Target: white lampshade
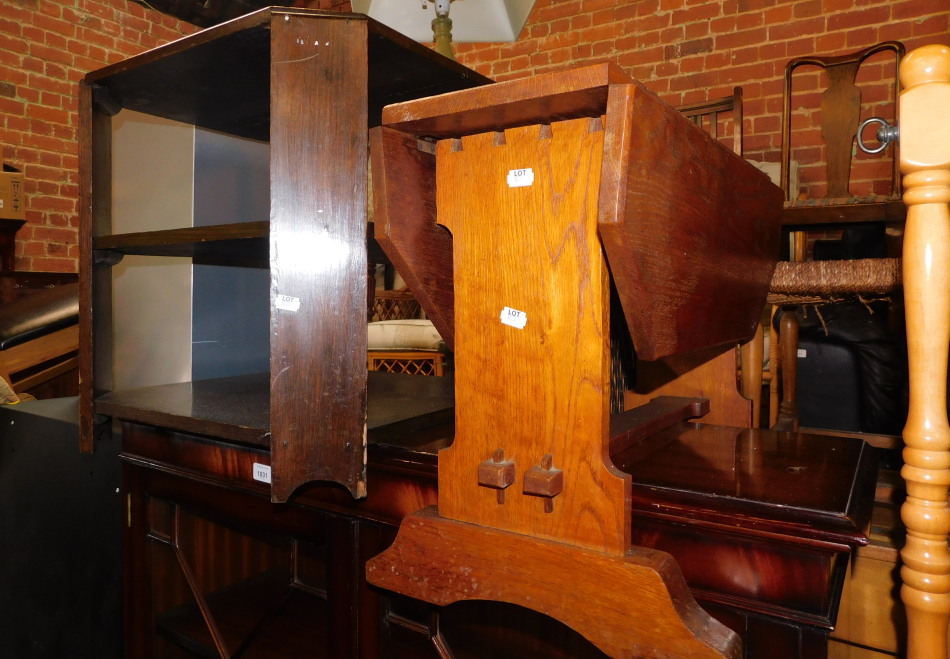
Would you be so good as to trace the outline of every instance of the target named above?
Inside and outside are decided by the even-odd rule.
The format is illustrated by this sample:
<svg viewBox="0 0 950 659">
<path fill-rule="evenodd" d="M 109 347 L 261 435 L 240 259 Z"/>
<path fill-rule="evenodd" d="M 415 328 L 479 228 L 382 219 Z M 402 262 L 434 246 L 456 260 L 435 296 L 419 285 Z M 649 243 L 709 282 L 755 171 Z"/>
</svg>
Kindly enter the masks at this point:
<svg viewBox="0 0 950 659">
<path fill-rule="evenodd" d="M 453 0 L 449 14 L 452 21 L 452 42 L 506 42 L 516 41 L 526 21 L 535 0 Z M 433 39 L 431 23 L 435 15 L 434 0 L 350 0 L 353 11 L 363 13 L 417 41 L 430 43 Z"/>
</svg>

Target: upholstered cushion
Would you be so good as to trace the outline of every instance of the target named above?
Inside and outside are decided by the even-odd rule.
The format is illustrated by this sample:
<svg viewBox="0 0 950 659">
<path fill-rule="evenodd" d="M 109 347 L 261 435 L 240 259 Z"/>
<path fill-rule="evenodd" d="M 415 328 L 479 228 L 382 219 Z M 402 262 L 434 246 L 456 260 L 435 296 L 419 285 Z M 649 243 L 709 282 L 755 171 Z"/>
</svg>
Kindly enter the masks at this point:
<svg viewBox="0 0 950 659">
<path fill-rule="evenodd" d="M 407 319 L 375 322 L 368 324 L 368 350 L 438 350 L 442 344 L 442 339 L 430 320 Z"/>
</svg>

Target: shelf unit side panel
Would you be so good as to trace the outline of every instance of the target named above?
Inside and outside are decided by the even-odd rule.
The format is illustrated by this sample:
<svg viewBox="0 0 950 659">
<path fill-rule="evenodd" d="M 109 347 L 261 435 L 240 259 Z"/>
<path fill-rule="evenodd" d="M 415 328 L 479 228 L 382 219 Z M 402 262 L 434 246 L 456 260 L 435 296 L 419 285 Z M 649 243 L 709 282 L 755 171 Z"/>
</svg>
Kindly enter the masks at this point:
<svg viewBox="0 0 950 659">
<path fill-rule="evenodd" d="M 110 116 L 95 105 L 93 86 L 81 82 L 79 89 L 79 166 L 80 172 L 79 229 L 80 257 L 79 269 L 80 289 L 80 338 L 79 369 L 80 419 L 80 449 L 87 452 L 93 450 L 96 437 L 96 420 L 94 410 L 94 399 L 100 393 L 111 389 L 112 378 L 111 357 L 112 330 L 111 323 L 111 275 L 109 266 L 95 264 L 93 257 L 93 237 L 107 232 L 111 213 L 111 147 L 112 133 Z"/>
<path fill-rule="evenodd" d="M 272 499 L 283 502 L 303 483 L 322 479 L 342 484 L 355 496 L 365 495 L 366 345 L 366 306 L 367 68 L 365 20 L 322 21 L 290 16 L 272 24 L 271 115 L 271 412 L 273 477 Z"/>
</svg>

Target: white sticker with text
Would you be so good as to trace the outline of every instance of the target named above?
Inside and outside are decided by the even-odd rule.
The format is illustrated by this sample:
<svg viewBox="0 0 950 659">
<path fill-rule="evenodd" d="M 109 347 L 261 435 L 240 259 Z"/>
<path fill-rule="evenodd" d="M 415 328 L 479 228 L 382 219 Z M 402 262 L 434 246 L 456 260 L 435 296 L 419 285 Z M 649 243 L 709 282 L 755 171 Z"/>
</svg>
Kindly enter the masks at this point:
<svg viewBox="0 0 950 659">
<path fill-rule="evenodd" d="M 269 484 L 271 483 L 271 466 L 255 462 L 253 463 L 252 474 L 253 479 L 257 481 Z"/>
<path fill-rule="evenodd" d="M 298 311 L 300 307 L 300 299 L 296 297 L 285 295 L 278 295 L 276 298 L 276 307 L 282 310 L 294 312 Z"/>
<path fill-rule="evenodd" d="M 524 169 L 513 169 L 508 171 L 507 178 L 507 183 L 509 187 L 527 187 L 532 185 L 534 181 L 534 174 L 532 168 L 526 168 Z"/>
<path fill-rule="evenodd" d="M 507 306 L 501 311 L 500 317 L 501 323 L 520 329 L 524 329 L 527 321 L 527 316 L 525 312 L 513 309 Z"/>
</svg>

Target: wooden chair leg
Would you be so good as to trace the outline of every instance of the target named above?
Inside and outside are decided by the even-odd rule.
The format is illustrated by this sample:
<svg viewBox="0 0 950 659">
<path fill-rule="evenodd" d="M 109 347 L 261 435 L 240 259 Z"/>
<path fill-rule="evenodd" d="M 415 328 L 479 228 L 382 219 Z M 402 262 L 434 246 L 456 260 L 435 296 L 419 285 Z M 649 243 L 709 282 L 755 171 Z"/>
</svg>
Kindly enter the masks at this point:
<svg viewBox="0 0 950 659">
<path fill-rule="evenodd" d="M 780 342 L 781 368 L 781 403 L 779 407 L 778 417 L 773 427 L 778 430 L 789 431 L 797 431 L 799 424 L 796 395 L 797 379 L 797 356 L 799 333 L 799 323 L 794 307 L 785 307 L 780 322 L 779 336 Z"/>
<path fill-rule="evenodd" d="M 764 326 L 760 323 L 752 340 L 741 346 L 740 352 L 741 358 L 742 394 L 753 402 L 752 417 L 752 428 L 758 428 L 761 421 L 762 387 L 763 381 L 762 367 L 764 348 Z"/>
<path fill-rule="evenodd" d="M 780 335 L 773 330 L 769 346 L 769 368 L 770 372 L 769 387 L 769 422 L 768 427 L 772 429 L 778 421 L 781 398 L 781 393 L 780 389 L 781 383 L 780 377 L 782 364 L 781 363 Z M 771 311 L 769 322 L 770 329 L 774 327 L 774 318 L 779 307 L 773 305 Z"/>
</svg>

